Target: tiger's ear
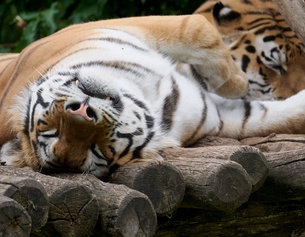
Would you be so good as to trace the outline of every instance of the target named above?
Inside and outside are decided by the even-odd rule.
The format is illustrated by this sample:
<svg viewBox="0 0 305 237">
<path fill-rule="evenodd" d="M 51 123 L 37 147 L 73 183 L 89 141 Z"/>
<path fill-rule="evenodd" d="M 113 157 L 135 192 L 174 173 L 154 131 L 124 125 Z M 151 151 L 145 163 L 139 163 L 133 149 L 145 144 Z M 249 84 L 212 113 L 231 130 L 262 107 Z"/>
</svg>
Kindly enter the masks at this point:
<svg viewBox="0 0 305 237">
<path fill-rule="evenodd" d="M 17 136 L 16 138 L 7 142 L 1 147 L 0 154 L 0 162 L 5 164 L 6 165 L 12 165 L 16 167 L 24 167 L 26 164 L 23 155 L 21 144 L 21 140 L 20 136 Z"/>
<path fill-rule="evenodd" d="M 214 5 L 213 10 L 213 16 L 215 20 L 219 25 L 223 25 L 239 19 L 241 18 L 241 14 L 240 13 L 235 11 L 230 8 L 223 5 L 223 3 L 219 2 L 218 2 Z"/>
</svg>

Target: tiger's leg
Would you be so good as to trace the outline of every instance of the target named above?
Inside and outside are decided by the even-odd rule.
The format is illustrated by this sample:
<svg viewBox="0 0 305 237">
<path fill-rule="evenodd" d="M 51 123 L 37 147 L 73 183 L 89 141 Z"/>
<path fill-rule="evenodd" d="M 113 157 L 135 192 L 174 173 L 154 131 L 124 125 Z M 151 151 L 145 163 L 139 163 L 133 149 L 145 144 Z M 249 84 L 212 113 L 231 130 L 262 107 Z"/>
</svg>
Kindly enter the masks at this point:
<svg viewBox="0 0 305 237">
<path fill-rule="evenodd" d="M 255 101 L 235 100 L 231 100 L 219 97 L 215 94 L 211 96 L 219 112 L 220 119 L 222 120 L 223 124 L 219 135 L 227 137 L 240 138 L 255 136 L 265 136 L 274 133 L 301 134 L 305 132 L 305 89 L 297 94 L 283 101 Z"/>
<path fill-rule="evenodd" d="M 216 29 L 201 15 L 190 15 L 188 16 L 178 16 L 152 17 L 147 17 L 137 21 L 137 26 L 144 30 L 139 35 L 144 41 L 157 50 L 163 52 L 180 61 L 193 65 L 196 71 L 202 76 L 202 80 L 207 80 L 216 93 L 227 98 L 236 98 L 245 95 L 248 89 L 248 81 L 244 73 L 235 63 Z"/>
<path fill-rule="evenodd" d="M 235 98 L 240 97 L 246 94 L 248 87 L 248 81 L 244 73 L 235 63 L 216 29 L 201 15 L 186 15 L 182 16 L 158 16 L 136 17 L 116 19 L 89 23 L 90 24 L 72 26 L 60 32 L 64 33 L 76 27 L 80 28 L 84 27 L 85 30 L 94 29 L 101 27 L 108 27 L 123 30 L 135 36 L 143 41 L 152 48 L 168 55 L 174 59 L 185 63 L 192 64 L 197 72 L 202 78 L 202 80 L 207 80 L 216 93 L 222 96 L 230 98 Z"/>
</svg>

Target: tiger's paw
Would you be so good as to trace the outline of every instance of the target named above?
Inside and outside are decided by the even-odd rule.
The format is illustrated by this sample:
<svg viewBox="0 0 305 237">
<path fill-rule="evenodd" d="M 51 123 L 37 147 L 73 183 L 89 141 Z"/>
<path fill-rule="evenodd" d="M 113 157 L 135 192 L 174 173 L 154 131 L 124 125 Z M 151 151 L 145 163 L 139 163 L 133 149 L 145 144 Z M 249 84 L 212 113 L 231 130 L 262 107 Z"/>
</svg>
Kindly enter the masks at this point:
<svg viewBox="0 0 305 237">
<path fill-rule="evenodd" d="M 220 96 L 231 99 L 240 98 L 244 96 L 245 96 L 248 91 L 249 87 L 249 84 L 245 74 L 243 75 L 236 75 L 231 79 L 227 81 L 220 87 L 215 90 L 216 94 L 220 95 Z"/>
</svg>

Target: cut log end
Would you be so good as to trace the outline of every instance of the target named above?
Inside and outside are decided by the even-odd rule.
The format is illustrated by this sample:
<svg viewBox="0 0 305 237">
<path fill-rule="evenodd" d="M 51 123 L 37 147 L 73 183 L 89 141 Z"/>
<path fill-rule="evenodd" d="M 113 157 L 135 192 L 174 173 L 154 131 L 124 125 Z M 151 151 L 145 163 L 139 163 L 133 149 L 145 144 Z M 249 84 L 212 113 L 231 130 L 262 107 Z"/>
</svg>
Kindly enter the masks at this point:
<svg viewBox="0 0 305 237">
<path fill-rule="evenodd" d="M 0 236 L 11 237 L 19 237 L 30 236 L 31 228 L 32 227 L 31 222 L 31 218 L 23 207 L 18 203 L 12 199 L 9 198 L 4 196 L 0 196 Z"/>
<path fill-rule="evenodd" d="M 54 192 L 50 198 L 50 210 L 48 222 L 46 224 L 42 229 L 45 235 L 50 236 L 89 236 L 93 229 L 98 219 L 99 207 L 96 198 L 92 194 L 90 190 L 86 187 L 81 185 L 76 185 L 70 184 L 63 186 Z"/>
<path fill-rule="evenodd" d="M 114 236 L 153 236 L 156 230 L 157 224 L 157 218 L 152 204 L 146 195 L 135 190 L 130 189 L 124 185 L 120 185 L 102 182 L 102 181 L 91 175 L 69 174 L 56 174 L 56 177 L 72 180 L 83 185 L 85 185 L 91 189 L 99 204 L 99 220 L 93 234 L 97 236 L 103 236 L 107 235 Z"/>
<path fill-rule="evenodd" d="M 141 162 L 128 164 L 120 168 L 110 177 L 109 181 L 113 183 L 123 184 L 131 188 L 143 193 L 148 196 L 154 206 L 155 210 L 158 215 L 166 215 L 171 213 L 178 208 L 183 198 L 185 190 L 185 185 L 184 178 L 180 171 L 175 167 L 167 162 L 153 161 L 147 162 Z"/>
<path fill-rule="evenodd" d="M 49 200 L 45 190 L 41 184 L 37 181 L 33 179 L 25 177 L 8 176 L 0 175 L 0 193 L 3 195 L 13 199 L 23 206 L 26 210 L 30 216 L 32 220 L 32 228 L 38 229 L 45 225 L 47 221 L 48 217 L 49 205 Z"/>
<path fill-rule="evenodd" d="M 214 158 L 222 160 L 230 160 L 235 162 L 241 165 L 247 172 L 250 178 L 252 186 L 252 192 L 257 191 L 263 184 L 267 177 L 268 173 L 268 165 L 267 161 L 262 152 L 258 149 L 254 147 L 246 146 L 237 146 L 221 145 L 223 146 L 192 148 L 172 148 L 164 150 L 162 154 L 166 160 L 168 159 L 174 164 L 175 157 L 179 157 L 188 161 L 190 168 L 194 165 L 191 164 L 196 160 L 203 159 L 201 160 Z"/>
<path fill-rule="evenodd" d="M 156 215 L 150 202 L 148 202 L 144 197 L 139 197 L 135 198 L 128 202 L 124 209 L 120 210 L 119 217 L 117 221 L 117 228 L 119 229 L 115 235 L 126 236 L 154 236 L 157 226 L 157 220 Z"/>
<path fill-rule="evenodd" d="M 269 168 L 268 167 L 268 163 L 263 153 L 258 149 L 253 147 L 247 146 L 241 146 L 240 149 L 235 152 L 231 155 L 230 160 L 234 161 L 241 165 L 246 171 L 249 175 L 252 186 L 252 192 L 254 192 L 258 190 L 258 189 L 262 187 L 268 175 Z"/>
<path fill-rule="evenodd" d="M 210 164 L 206 166 L 210 167 L 210 171 L 203 172 L 199 171 L 196 173 L 193 172 L 189 174 L 184 173 L 187 181 L 187 189 L 182 206 L 190 208 L 198 208 L 222 211 L 225 212 L 231 212 L 235 210 L 247 201 L 252 191 L 251 183 L 247 172 L 238 164 L 234 162 L 222 160 L 219 164 L 219 160 L 214 160 L 210 159 L 205 162 L 210 162 Z"/>
</svg>

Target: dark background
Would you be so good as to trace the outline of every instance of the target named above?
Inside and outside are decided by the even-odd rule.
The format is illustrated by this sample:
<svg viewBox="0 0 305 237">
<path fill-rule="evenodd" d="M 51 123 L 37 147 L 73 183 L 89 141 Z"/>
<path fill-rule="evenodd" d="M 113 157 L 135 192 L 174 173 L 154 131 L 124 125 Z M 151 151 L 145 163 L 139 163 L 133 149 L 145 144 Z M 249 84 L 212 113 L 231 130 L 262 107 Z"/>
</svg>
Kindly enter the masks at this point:
<svg viewBox="0 0 305 237">
<path fill-rule="evenodd" d="M 2 0 L 0 3 L 0 52 L 19 52 L 30 43 L 47 35 L 51 34 L 68 25 L 95 20 L 113 18 L 132 16 L 151 15 L 169 15 L 190 14 L 206 0 L 114 0 L 66 0 L 62 1 L 44 0 L 25 0 L 21 1 L 11 0 Z"/>
</svg>

